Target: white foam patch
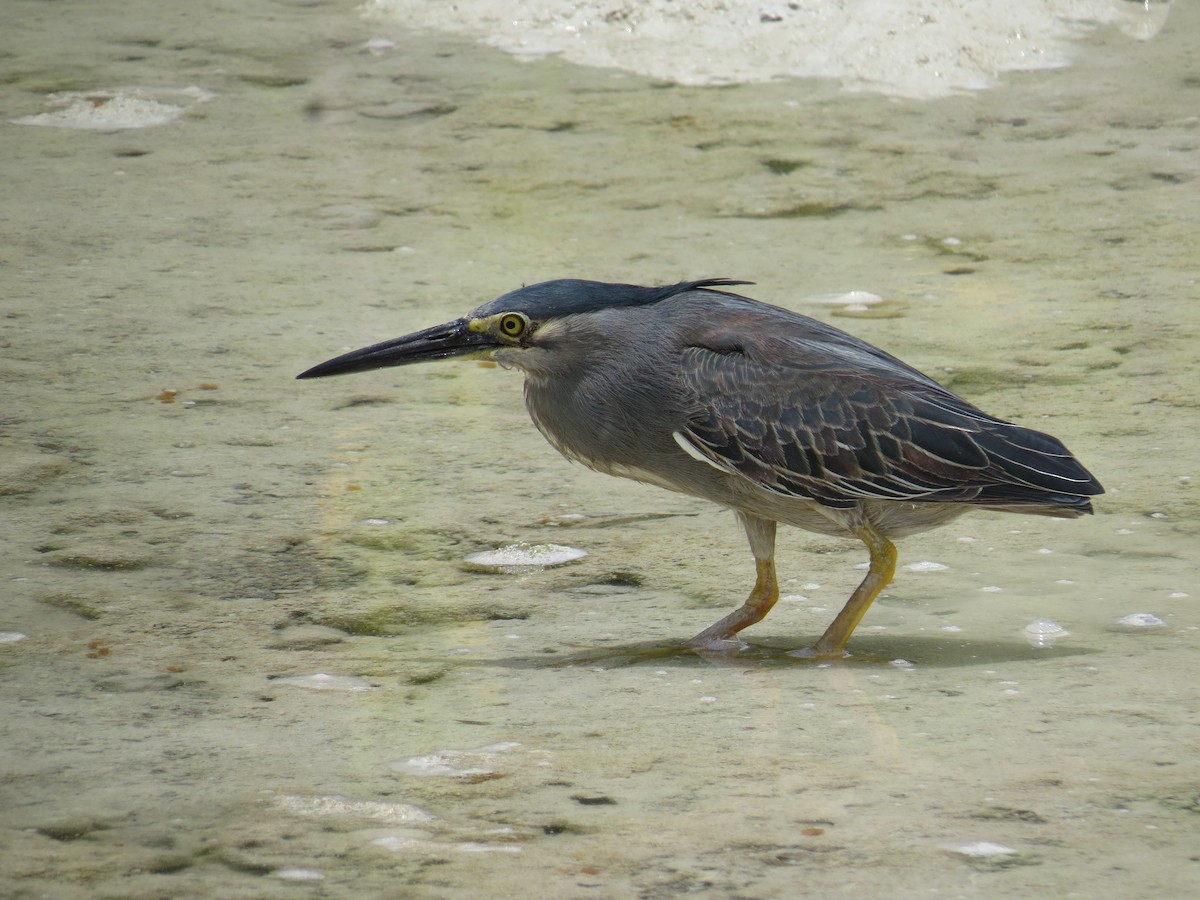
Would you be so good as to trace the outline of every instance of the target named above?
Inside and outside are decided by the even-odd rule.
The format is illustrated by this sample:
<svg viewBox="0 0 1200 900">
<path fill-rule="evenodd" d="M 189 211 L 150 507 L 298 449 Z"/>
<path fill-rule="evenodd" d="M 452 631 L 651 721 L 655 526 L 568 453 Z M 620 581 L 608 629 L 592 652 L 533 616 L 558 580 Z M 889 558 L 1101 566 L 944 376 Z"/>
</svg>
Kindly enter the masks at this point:
<svg viewBox="0 0 1200 900">
<path fill-rule="evenodd" d="M 319 817 L 347 816 L 368 819 L 390 825 L 432 822 L 435 817 L 416 805 L 395 802 L 366 800 L 354 800 L 339 796 L 311 796 L 286 794 L 275 797 L 273 801 L 276 807 L 284 811 L 298 815 Z"/>
<path fill-rule="evenodd" d="M 436 776 L 457 778 L 484 777 L 495 775 L 501 755 L 519 747 L 521 743 L 509 741 L 489 745 L 473 750 L 448 749 L 432 753 L 404 758 L 390 763 L 389 768 L 399 773 L 424 777 Z"/>
<path fill-rule="evenodd" d="M 1116 619 L 1115 625 L 1121 628 L 1133 630 L 1162 628 L 1167 626 L 1166 622 L 1160 618 L 1150 613 L 1134 613 Z"/>
<path fill-rule="evenodd" d="M 371 689 L 374 685 L 364 679 L 353 676 L 331 675 L 324 673 L 317 673 L 309 675 L 290 676 L 274 679 L 274 683 L 288 684 L 311 689 L 339 691 L 363 691 Z"/>
<path fill-rule="evenodd" d="M 527 543 L 519 543 L 493 550 L 471 554 L 464 558 L 464 565 L 472 570 L 503 574 L 524 574 L 566 564 L 587 556 L 587 552 L 578 548 L 554 544 L 531 545 Z"/>
<path fill-rule="evenodd" d="M 1070 632 L 1059 624 L 1047 618 L 1038 618 L 1028 623 L 1023 630 L 1026 640 L 1031 646 L 1039 648 L 1051 648 L 1057 640 L 1070 636 Z"/>
<path fill-rule="evenodd" d="M 317 870 L 297 867 L 290 867 L 277 870 L 273 873 L 274 877 L 284 881 L 301 882 L 311 882 L 324 880 L 326 876 L 321 872 Z"/>
<path fill-rule="evenodd" d="M 942 848 L 956 854 L 968 857 L 979 858 L 995 857 L 1011 855 L 1018 853 L 1014 849 L 998 843 L 987 841 L 957 841 L 941 844 Z"/>
<path fill-rule="evenodd" d="M 805 304 L 835 306 L 854 308 L 864 308 L 882 303 L 884 298 L 879 295 L 870 292 L 859 290 L 852 290 L 844 293 L 819 294 L 806 296 L 799 301 Z"/>
<path fill-rule="evenodd" d="M 178 89 L 128 88 L 52 93 L 45 98 L 50 111 L 21 117 L 10 121 L 16 124 L 111 132 L 159 126 L 175 121 L 194 103 L 207 101 L 216 95 L 197 87 Z"/>
<path fill-rule="evenodd" d="M 949 567 L 944 564 L 932 561 L 918 561 L 904 566 L 905 570 L 916 572 L 931 572 L 947 570 Z"/>
</svg>

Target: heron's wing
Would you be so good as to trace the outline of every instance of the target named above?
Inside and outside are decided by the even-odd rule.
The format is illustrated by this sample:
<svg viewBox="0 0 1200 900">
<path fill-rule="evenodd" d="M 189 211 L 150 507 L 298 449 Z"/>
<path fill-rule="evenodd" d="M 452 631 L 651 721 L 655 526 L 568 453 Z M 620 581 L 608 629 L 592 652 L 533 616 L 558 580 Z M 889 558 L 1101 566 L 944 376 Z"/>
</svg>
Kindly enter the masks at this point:
<svg viewBox="0 0 1200 900">
<path fill-rule="evenodd" d="M 786 336 L 755 343 L 752 350 L 725 341 L 686 347 L 681 358 L 684 388 L 690 406 L 687 426 L 676 437 L 685 450 L 718 468 L 742 476 L 777 494 L 814 499 L 829 506 L 848 507 L 861 500 L 941 501 L 1090 508 L 1081 495 L 1100 493 L 1100 486 L 1056 438 L 992 418 L 902 363 L 846 335 L 843 347 L 830 346 L 827 339 L 795 342 Z"/>
</svg>

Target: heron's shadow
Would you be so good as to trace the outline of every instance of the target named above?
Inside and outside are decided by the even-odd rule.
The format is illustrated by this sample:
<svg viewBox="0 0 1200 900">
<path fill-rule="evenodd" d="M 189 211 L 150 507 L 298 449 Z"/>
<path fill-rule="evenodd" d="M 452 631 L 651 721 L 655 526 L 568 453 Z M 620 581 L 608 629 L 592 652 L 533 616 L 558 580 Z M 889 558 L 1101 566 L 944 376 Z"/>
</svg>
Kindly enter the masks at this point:
<svg viewBox="0 0 1200 900">
<path fill-rule="evenodd" d="M 852 642 L 849 656 L 842 659 L 813 658 L 791 655 L 798 645 L 774 640 L 757 641 L 738 651 L 714 651 L 698 650 L 681 643 L 646 642 L 583 647 L 556 652 L 488 660 L 488 664 L 504 668 L 543 669 L 583 667 L 620 668 L 651 666 L 691 669 L 713 668 L 770 669 L 822 666 L 878 667 L 911 665 L 924 668 L 952 668 L 1065 658 L 1093 652 L 1079 647 L 1034 647 L 1019 641 L 952 641 L 942 638 L 917 636 L 900 639 L 865 637 Z"/>
</svg>

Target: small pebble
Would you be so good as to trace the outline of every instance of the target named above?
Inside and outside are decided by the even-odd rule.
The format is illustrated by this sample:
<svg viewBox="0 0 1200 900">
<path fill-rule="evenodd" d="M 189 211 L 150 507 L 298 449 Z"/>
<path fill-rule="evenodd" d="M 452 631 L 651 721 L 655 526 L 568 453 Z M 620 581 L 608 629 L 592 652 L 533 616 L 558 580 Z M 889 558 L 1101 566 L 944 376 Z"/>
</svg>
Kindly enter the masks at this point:
<svg viewBox="0 0 1200 900">
<path fill-rule="evenodd" d="M 912 662 L 902 658 L 898 658 L 890 661 L 890 665 L 899 669 L 910 669 L 915 668 L 915 664 Z"/>
<path fill-rule="evenodd" d="M 0 632 L 0 644 L 7 643 L 15 643 L 27 638 L 27 635 L 20 632 L 13 631 L 9 632 Z"/>
</svg>

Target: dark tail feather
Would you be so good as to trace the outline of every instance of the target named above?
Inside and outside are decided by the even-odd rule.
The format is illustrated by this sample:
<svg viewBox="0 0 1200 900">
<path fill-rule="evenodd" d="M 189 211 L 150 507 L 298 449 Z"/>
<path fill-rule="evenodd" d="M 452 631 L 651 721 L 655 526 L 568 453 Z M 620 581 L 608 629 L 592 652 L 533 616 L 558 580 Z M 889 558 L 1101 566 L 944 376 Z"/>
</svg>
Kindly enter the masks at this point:
<svg viewBox="0 0 1200 900">
<path fill-rule="evenodd" d="M 985 486 L 971 502 L 999 511 L 1009 511 L 1065 518 L 1073 518 L 1094 512 L 1090 496 L 1050 492 L 1034 488 L 1008 484 Z M 1104 489 L 1093 479 L 1089 493 L 1100 494 Z"/>
</svg>

